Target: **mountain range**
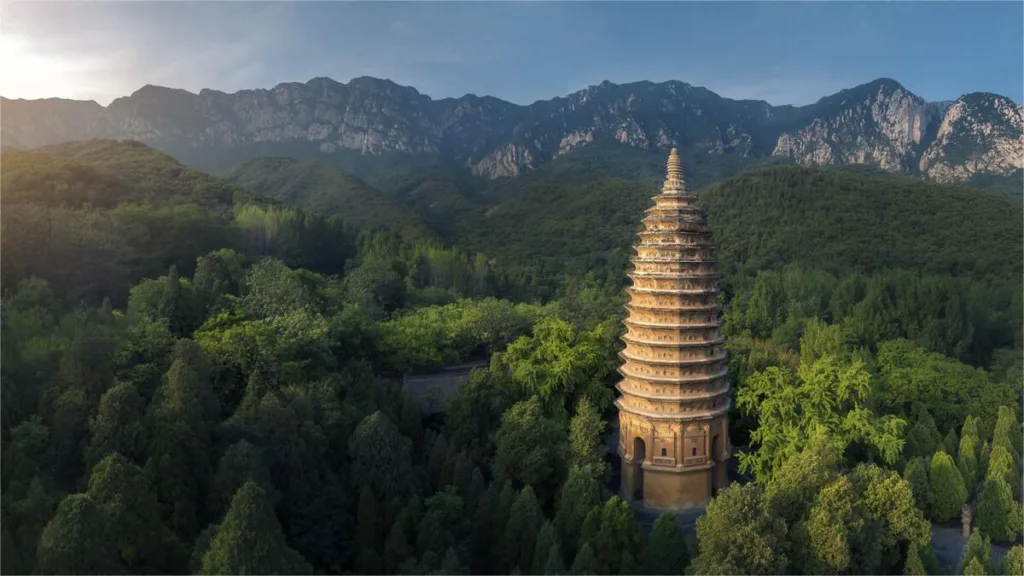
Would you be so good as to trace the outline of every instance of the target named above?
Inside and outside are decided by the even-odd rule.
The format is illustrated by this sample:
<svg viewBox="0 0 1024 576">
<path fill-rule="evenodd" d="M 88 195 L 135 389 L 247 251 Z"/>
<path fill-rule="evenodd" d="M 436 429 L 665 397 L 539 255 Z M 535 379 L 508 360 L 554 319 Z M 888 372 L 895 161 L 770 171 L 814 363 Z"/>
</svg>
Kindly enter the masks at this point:
<svg viewBox="0 0 1024 576">
<path fill-rule="evenodd" d="M 168 153 L 192 167 L 218 173 L 256 157 L 277 156 L 302 160 L 327 159 L 359 175 L 403 165 L 438 167 L 491 179 L 519 176 L 571 152 L 606 143 L 664 155 L 671 146 L 681 148 L 689 158 L 719 157 L 743 166 L 769 162 L 805 165 L 862 165 L 948 183 L 987 179 L 1020 178 L 1024 162 L 1024 107 L 1009 98 L 991 93 L 969 93 L 952 102 L 927 102 L 893 80 L 883 78 L 833 94 L 807 106 L 773 106 L 763 101 L 726 99 L 707 89 L 680 82 L 614 84 L 607 81 L 566 96 L 522 106 L 491 97 L 468 96 L 435 100 L 412 88 L 377 78 L 361 77 L 344 84 L 325 78 L 233 93 L 205 89 L 196 94 L 182 90 L 148 85 L 103 107 L 93 101 L 0 99 L 0 140 L 5 148 L 32 148 L 64 142 L 104 138 L 138 140 Z"/>
</svg>

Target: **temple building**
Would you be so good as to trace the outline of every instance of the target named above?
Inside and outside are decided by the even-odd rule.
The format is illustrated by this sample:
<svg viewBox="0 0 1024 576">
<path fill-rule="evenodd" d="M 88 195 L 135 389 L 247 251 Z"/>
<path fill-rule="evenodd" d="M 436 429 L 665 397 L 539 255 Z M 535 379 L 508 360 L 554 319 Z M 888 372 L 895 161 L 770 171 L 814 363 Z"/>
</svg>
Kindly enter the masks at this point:
<svg viewBox="0 0 1024 576">
<path fill-rule="evenodd" d="M 619 414 L 619 453 L 622 459 L 621 496 L 628 501 L 639 501 L 649 507 L 676 510 L 705 506 L 726 483 L 730 450 L 727 415 L 730 405 L 725 343 L 718 300 L 718 281 L 711 235 L 702 211 L 692 204 L 695 197 L 687 191 L 677 150 L 672 149 L 667 165 L 667 176 L 661 193 L 654 197 L 654 206 L 647 210 L 633 262 L 623 341 L 621 380 L 617 386 L 621 394 L 616 403 Z"/>
</svg>

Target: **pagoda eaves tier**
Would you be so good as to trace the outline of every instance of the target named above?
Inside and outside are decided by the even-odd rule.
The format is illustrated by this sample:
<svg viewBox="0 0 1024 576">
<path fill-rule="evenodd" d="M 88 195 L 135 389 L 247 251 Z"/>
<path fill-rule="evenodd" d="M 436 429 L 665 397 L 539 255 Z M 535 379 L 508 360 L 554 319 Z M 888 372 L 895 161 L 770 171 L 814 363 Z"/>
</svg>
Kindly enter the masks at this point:
<svg viewBox="0 0 1024 576">
<path fill-rule="evenodd" d="M 705 505 L 725 483 L 729 449 L 727 414 L 730 406 L 726 359 L 718 299 L 718 281 L 711 235 L 702 211 L 693 204 L 695 197 L 686 190 L 679 154 L 673 149 L 668 161 L 667 175 L 662 192 L 654 198 L 655 205 L 647 210 L 633 262 L 624 341 L 619 372 L 623 378 L 616 387 L 622 394 L 616 402 L 620 419 L 619 452 L 623 459 L 622 496 L 654 508 L 681 509 Z"/>
</svg>

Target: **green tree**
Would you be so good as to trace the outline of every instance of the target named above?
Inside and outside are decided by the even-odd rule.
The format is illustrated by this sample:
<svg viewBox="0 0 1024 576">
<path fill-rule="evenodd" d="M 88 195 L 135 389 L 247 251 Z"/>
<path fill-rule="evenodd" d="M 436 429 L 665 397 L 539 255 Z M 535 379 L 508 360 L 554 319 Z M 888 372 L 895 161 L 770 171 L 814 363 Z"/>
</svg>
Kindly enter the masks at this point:
<svg viewBox="0 0 1024 576">
<path fill-rule="evenodd" d="M 958 451 L 960 442 L 955 430 L 951 428 L 943 440 L 942 450 L 946 452 L 946 454 L 955 459 L 958 455 Z"/>
<path fill-rule="evenodd" d="M 558 548 L 558 540 L 556 531 L 554 525 L 549 521 L 545 521 L 537 535 L 530 574 L 544 574 L 546 566 L 548 565 L 550 550 Z"/>
<path fill-rule="evenodd" d="M 117 555 L 124 570 L 129 573 L 155 573 L 165 571 L 183 571 L 186 553 L 184 548 L 161 522 L 159 505 L 143 471 L 117 452 L 106 455 L 95 467 L 89 481 L 87 495 L 97 506 L 105 518 L 110 538 L 116 543 Z"/>
<path fill-rule="evenodd" d="M 990 539 L 979 530 L 975 530 L 968 540 L 966 549 L 961 560 L 961 572 L 967 569 L 972 561 L 978 562 L 979 566 L 983 571 L 981 574 L 988 574 L 993 572 L 992 549 Z"/>
<path fill-rule="evenodd" d="M 547 560 L 542 574 L 548 576 L 563 575 L 567 573 L 562 558 L 562 551 L 556 542 L 549 550 L 547 554 Z"/>
<path fill-rule="evenodd" d="M 1024 546 L 1020 545 L 1014 545 L 1004 557 L 1002 563 L 999 573 L 1005 576 L 1010 576 L 1024 574 Z"/>
<path fill-rule="evenodd" d="M 576 555 L 569 572 L 574 576 L 591 576 L 606 573 L 602 570 L 602 566 L 595 555 L 589 543 L 584 543 Z"/>
<path fill-rule="evenodd" d="M 555 422 L 545 417 L 540 399 L 534 397 L 529 400 L 515 404 L 502 418 L 502 423 L 495 436 L 496 453 L 494 459 L 494 472 L 496 481 L 503 482 L 510 479 L 518 486 L 532 486 L 541 502 L 547 502 L 560 482 L 560 476 L 564 467 L 565 442 L 563 429 Z"/>
<path fill-rule="evenodd" d="M 298 553 L 287 545 L 284 533 L 275 515 L 271 501 L 266 492 L 253 482 L 248 480 L 237 492 L 226 515 L 202 560 L 201 574 L 309 574 L 313 570 Z"/>
<path fill-rule="evenodd" d="M 929 461 L 922 457 L 910 460 L 904 470 L 903 476 L 909 485 L 913 493 L 916 507 L 927 514 L 933 509 L 933 497 L 931 485 L 928 476 L 928 471 Z"/>
<path fill-rule="evenodd" d="M 972 494 L 979 478 L 979 469 L 977 444 L 974 436 L 970 435 L 963 435 L 960 444 L 958 452 L 959 456 L 957 466 L 969 495 Z"/>
<path fill-rule="evenodd" d="M 385 540 L 383 556 L 387 573 L 396 573 L 399 567 L 401 566 L 412 557 L 412 550 L 408 542 L 404 525 L 405 519 L 400 516 L 392 525 Z"/>
<path fill-rule="evenodd" d="M 930 464 L 929 476 L 933 497 L 933 507 L 931 511 L 931 516 L 934 520 L 942 522 L 959 517 L 962 506 L 966 503 L 968 495 L 962 478 L 951 457 L 944 452 L 937 452 L 933 457 Z"/>
<path fill-rule="evenodd" d="M 544 523 L 544 518 L 535 494 L 530 486 L 525 486 L 521 491 L 511 507 L 502 545 L 505 557 L 505 565 L 514 568 L 518 567 L 521 571 L 528 572 L 532 569 L 538 534 Z"/>
<path fill-rule="evenodd" d="M 86 461 L 91 470 L 106 454 L 117 452 L 132 460 L 138 461 L 142 456 L 145 443 L 143 421 L 144 402 L 132 384 L 122 383 L 110 389 L 101 397 L 97 413 L 90 423 L 91 438 L 87 450 Z"/>
<path fill-rule="evenodd" d="M 612 496 L 599 508 L 595 508 L 590 512 L 582 530 L 582 541 L 590 544 L 595 551 L 598 561 L 603 568 L 602 574 L 620 574 L 631 566 L 635 569 L 638 557 L 642 551 L 643 539 L 636 524 L 632 511 L 626 502 L 616 496 Z"/>
<path fill-rule="evenodd" d="M 56 514 L 43 530 L 38 547 L 38 571 L 43 574 L 113 574 L 119 572 L 117 545 L 113 540 L 106 519 L 94 502 L 86 494 L 73 494 L 66 497 L 58 506 Z"/>
<path fill-rule="evenodd" d="M 859 360 L 845 365 L 832 356 L 825 356 L 811 364 L 803 363 L 795 374 L 786 369 L 773 366 L 752 375 L 737 393 L 737 406 L 746 413 L 757 415 L 759 427 L 751 433 L 751 442 L 758 449 L 741 455 L 741 467 L 763 481 L 769 480 L 786 459 L 802 450 L 824 434 L 845 446 L 855 444 L 868 448 L 889 464 L 895 463 L 900 453 L 905 422 L 893 416 L 877 416 L 869 410 L 867 403 L 872 387 L 870 374 Z"/>
<path fill-rule="evenodd" d="M 213 517 L 219 518 L 223 516 L 238 489 L 248 481 L 253 481 L 273 498 L 276 491 L 262 449 L 243 439 L 230 446 L 219 460 L 208 497 L 208 505 Z"/>
<path fill-rule="evenodd" d="M 568 479 L 563 485 L 554 521 L 557 528 L 560 540 L 563 544 L 568 555 L 573 556 L 578 550 L 580 546 L 580 530 L 588 512 L 595 507 L 600 506 L 601 492 L 601 487 L 593 476 L 578 468 L 574 468 L 569 473 Z"/>
<path fill-rule="evenodd" d="M 997 476 L 984 481 L 977 507 L 976 527 L 997 542 L 1013 542 L 1022 529 L 1021 507 L 1013 499 L 1012 489 L 1003 479 Z"/>
<path fill-rule="evenodd" d="M 902 573 L 907 576 L 925 576 L 926 572 L 923 563 L 919 556 L 916 543 L 912 543 L 908 548 L 903 571 Z"/>
<path fill-rule="evenodd" d="M 818 492 L 837 477 L 841 456 L 840 445 L 827 438 L 820 438 L 806 449 L 785 461 L 765 488 L 765 498 L 773 513 L 791 525 L 806 517 Z"/>
<path fill-rule="evenodd" d="M 370 574 L 375 574 L 383 571 L 383 561 L 379 553 L 379 543 L 381 528 L 376 499 L 370 487 L 364 484 L 360 492 L 357 508 L 356 525 L 356 542 L 359 551 L 356 560 L 356 570 L 361 573 Z"/>
<path fill-rule="evenodd" d="M 522 336 L 511 344 L 501 356 L 501 362 L 510 369 L 513 381 L 525 395 L 538 397 L 548 412 L 563 423 L 568 417 L 568 413 L 581 397 L 587 396 L 600 411 L 609 407 L 613 399 L 612 393 L 604 383 L 604 379 L 614 368 L 612 340 L 604 326 L 599 326 L 588 332 L 579 332 L 568 322 L 557 317 L 545 317 L 536 322 L 531 336 Z"/>
<path fill-rule="evenodd" d="M 400 434 L 398 430 L 385 414 L 378 411 L 363 419 L 353 433 L 349 441 L 349 453 L 352 460 L 352 475 L 371 487 L 379 502 L 389 502 L 395 498 L 403 498 L 409 495 L 414 486 L 407 479 L 412 476 L 411 465 L 411 442 Z"/>
<path fill-rule="evenodd" d="M 606 425 L 588 398 L 584 397 L 578 401 L 575 413 L 570 422 L 570 430 L 569 435 L 571 455 L 570 464 L 588 472 L 596 479 L 603 480 L 608 470 L 608 466 L 604 459 L 605 450 L 604 441 L 604 433 Z"/>
<path fill-rule="evenodd" d="M 1016 417 L 1013 409 L 1009 406 L 999 406 L 997 413 L 997 417 L 992 435 L 993 441 L 993 446 L 998 445 L 1004 446 L 1007 450 L 1020 456 L 1022 453 L 1022 432 L 1020 423 Z"/>
<path fill-rule="evenodd" d="M 678 526 L 675 516 L 671 512 L 665 511 L 657 519 L 648 538 L 640 559 L 640 568 L 643 574 L 658 575 L 683 574 L 689 562 L 689 556 L 687 544 Z"/>
<path fill-rule="evenodd" d="M 697 520 L 698 553 L 693 561 L 693 568 L 696 574 L 774 574 L 785 573 L 787 568 L 787 527 L 783 520 L 771 513 L 761 488 L 752 484 L 735 485 L 725 489 L 708 505 L 705 515 Z"/>
<path fill-rule="evenodd" d="M 961 573 L 964 576 L 984 576 L 988 573 L 976 557 L 971 559 L 969 563 L 966 564 Z"/>
</svg>

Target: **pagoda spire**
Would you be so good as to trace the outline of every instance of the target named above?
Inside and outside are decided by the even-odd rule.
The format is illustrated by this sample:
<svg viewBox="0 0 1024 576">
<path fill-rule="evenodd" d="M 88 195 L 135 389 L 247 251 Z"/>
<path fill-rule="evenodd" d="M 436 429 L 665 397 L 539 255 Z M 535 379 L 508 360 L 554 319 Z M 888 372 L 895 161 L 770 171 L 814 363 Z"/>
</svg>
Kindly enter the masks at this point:
<svg viewBox="0 0 1024 576">
<path fill-rule="evenodd" d="M 663 185 L 662 193 L 667 194 L 687 194 L 683 172 L 683 167 L 676 148 L 672 148 L 667 163 L 666 178 Z"/>
</svg>

